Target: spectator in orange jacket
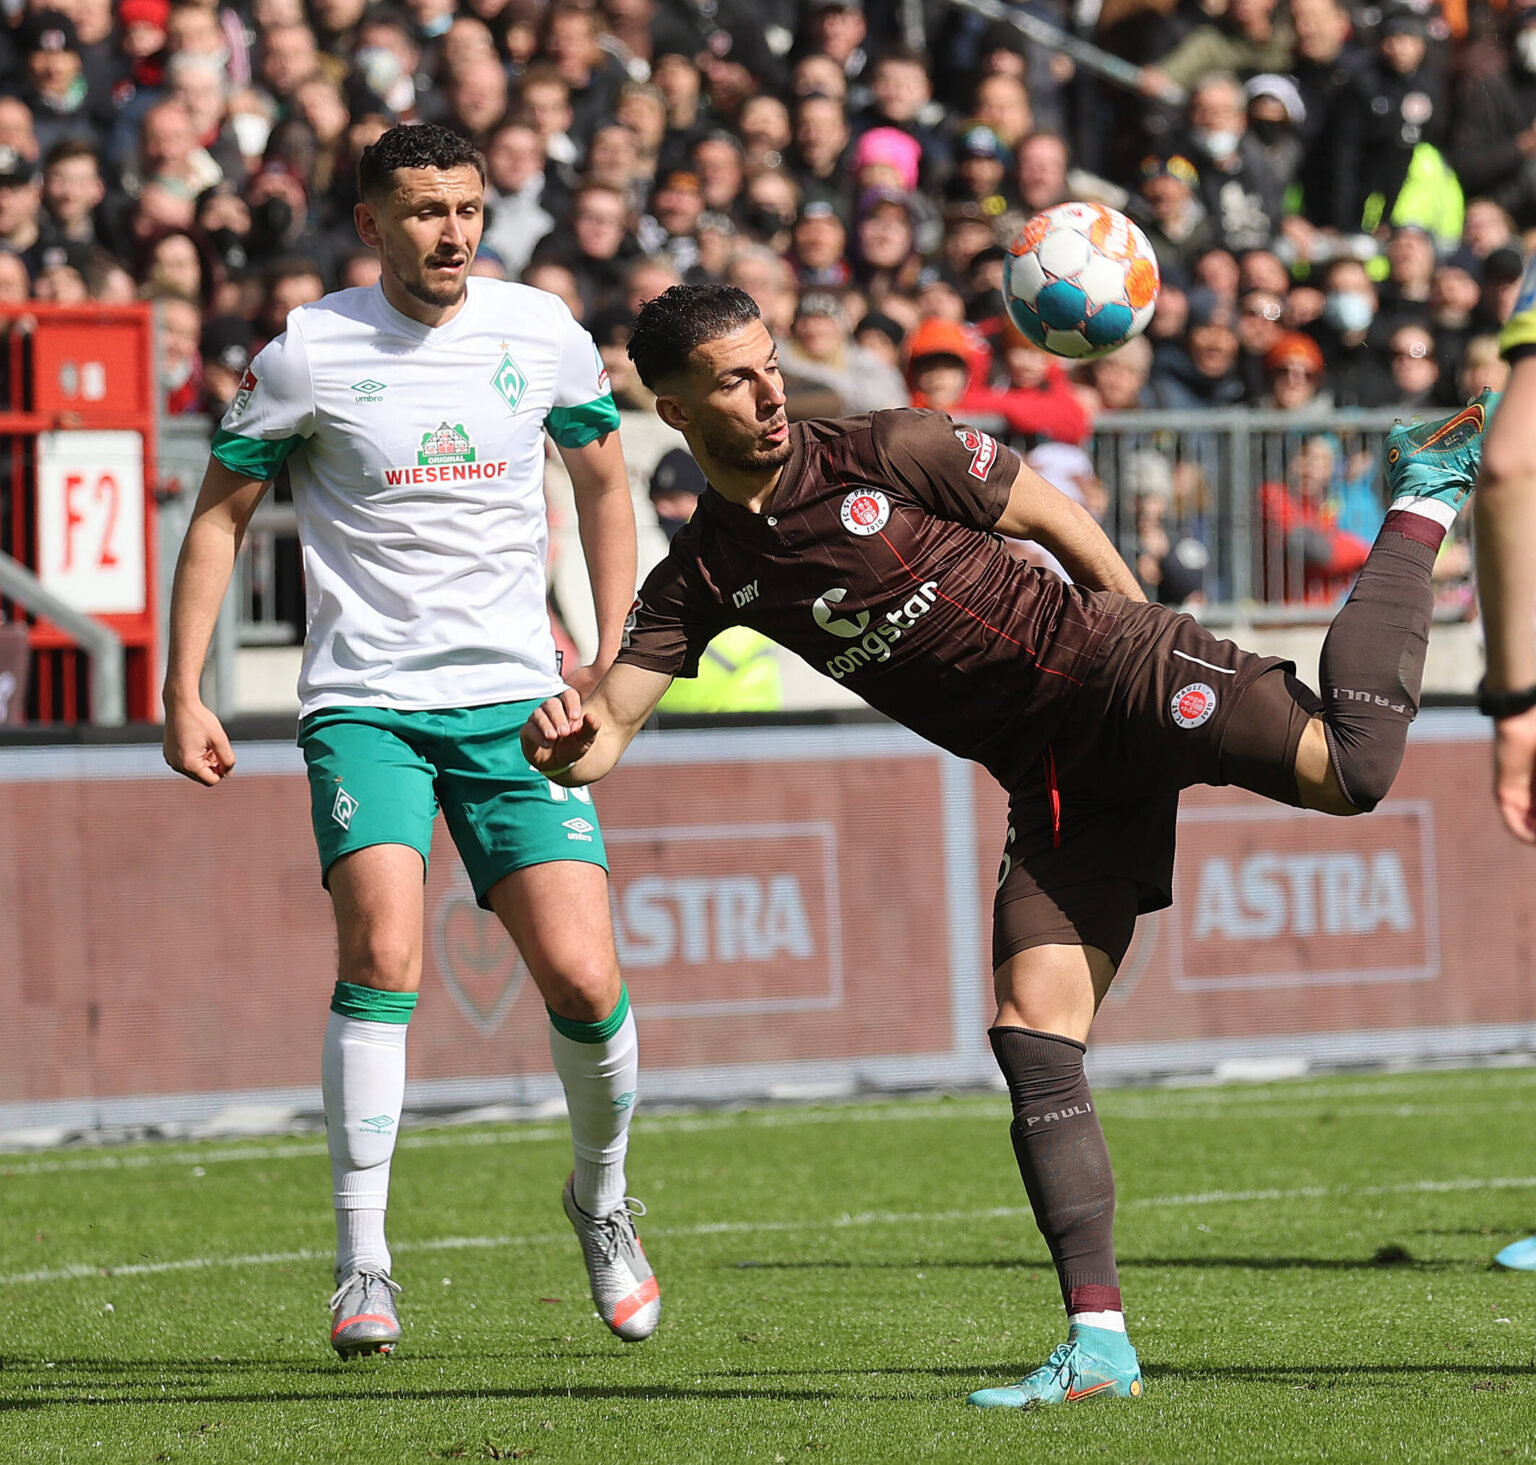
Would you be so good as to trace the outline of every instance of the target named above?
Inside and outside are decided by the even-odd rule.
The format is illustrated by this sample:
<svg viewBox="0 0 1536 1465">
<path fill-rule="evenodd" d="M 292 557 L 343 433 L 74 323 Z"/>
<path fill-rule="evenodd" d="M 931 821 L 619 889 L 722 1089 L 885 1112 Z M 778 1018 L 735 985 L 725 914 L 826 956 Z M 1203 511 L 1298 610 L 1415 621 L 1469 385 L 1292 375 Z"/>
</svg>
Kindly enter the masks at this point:
<svg viewBox="0 0 1536 1465">
<path fill-rule="evenodd" d="M 1087 436 L 1091 422 L 1059 365 L 1009 325 L 997 336 L 1004 384 L 996 389 L 986 384 L 993 356 L 977 332 L 957 322 L 930 318 L 920 323 L 909 338 L 907 374 L 914 406 L 940 408 L 990 430 L 1035 442 L 1052 441 L 1080 444 Z"/>
</svg>

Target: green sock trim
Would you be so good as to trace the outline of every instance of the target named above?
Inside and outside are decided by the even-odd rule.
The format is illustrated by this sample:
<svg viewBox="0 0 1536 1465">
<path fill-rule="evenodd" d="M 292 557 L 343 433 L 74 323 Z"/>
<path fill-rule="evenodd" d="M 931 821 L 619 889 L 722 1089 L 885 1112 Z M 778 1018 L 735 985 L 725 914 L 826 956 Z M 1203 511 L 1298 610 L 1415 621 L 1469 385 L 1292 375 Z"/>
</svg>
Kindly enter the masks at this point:
<svg viewBox="0 0 1536 1465">
<path fill-rule="evenodd" d="M 337 980 L 329 1010 L 346 1017 L 368 1021 L 398 1024 L 407 1024 L 418 1001 L 418 993 L 385 991 Z"/>
<path fill-rule="evenodd" d="M 600 1044 L 609 1041 L 623 1024 L 629 1013 L 630 1007 L 626 986 L 622 985 L 617 1005 L 608 1017 L 596 1022 L 584 1022 L 567 1019 L 546 1008 L 551 1024 L 559 1034 L 573 1041 L 590 1044 Z"/>
</svg>

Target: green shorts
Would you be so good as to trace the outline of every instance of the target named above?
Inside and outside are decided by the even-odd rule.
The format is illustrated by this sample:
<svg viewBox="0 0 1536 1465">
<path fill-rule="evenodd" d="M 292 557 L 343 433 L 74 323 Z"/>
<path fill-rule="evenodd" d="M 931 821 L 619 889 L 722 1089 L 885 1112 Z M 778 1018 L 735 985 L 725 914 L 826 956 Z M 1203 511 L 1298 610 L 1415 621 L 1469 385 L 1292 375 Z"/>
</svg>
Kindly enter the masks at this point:
<svg viewBox="0 0 1536 1465">
<path fill-rule="evenodd" d="M 576 860 L 608 868 L 604 843 L 589 791 L 552 784 L 528 765 L 520 746 L 520 730 L 540 699 L 461 709 L 410 711 L 365 707 L 325 708 L 301 720 L 298 737 L 308 769 L 313 826 L 325 883 L 330 866 L 344 854 L 383 843 L 408 845 L 428 861 L 434 819 L 440 806 L 480 904 L 488 909 L 487 894 L 496 882 L 515 869 L 561 860 Z"/>
</svg>

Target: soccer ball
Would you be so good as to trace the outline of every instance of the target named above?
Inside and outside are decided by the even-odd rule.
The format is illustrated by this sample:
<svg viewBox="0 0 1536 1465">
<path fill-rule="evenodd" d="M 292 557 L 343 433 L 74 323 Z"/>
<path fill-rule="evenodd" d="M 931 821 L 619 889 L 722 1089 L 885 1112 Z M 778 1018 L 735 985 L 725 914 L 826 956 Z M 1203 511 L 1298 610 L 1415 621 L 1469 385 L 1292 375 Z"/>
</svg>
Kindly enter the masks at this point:
<svg viewBox="0 0 1536 1465">
<path fill-rule="evenodd" d="M 1101 204 L 1060 203 L 1030 219 L 1011 243 L 1004 276 L 1004 297 L 1010 319 L 1030 341 L 1057 356 L 1088 360 L 1108 354 L 1145 329 L 1152 316 L 1160 282 L 1155 255 L 1146 235 L 1126 216 Z"/>
</svg>

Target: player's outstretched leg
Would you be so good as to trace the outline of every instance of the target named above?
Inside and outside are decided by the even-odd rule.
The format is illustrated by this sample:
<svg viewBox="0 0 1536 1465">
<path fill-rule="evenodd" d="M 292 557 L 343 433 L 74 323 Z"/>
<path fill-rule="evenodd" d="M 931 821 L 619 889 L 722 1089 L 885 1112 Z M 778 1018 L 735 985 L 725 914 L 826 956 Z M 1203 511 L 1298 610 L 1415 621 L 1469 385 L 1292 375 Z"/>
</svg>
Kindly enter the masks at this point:
<svg viewBox="0 0 1536 1465">
<path fill-rule="evenodd" d="M 1496 1255 L 1495 1260 L 1497 1264 L 1510 1269 L 1536 1271 L 1536 1236 L 1530 1236 L 1509 1244 Z"/>
<path fill-rule="evenodd" d="M 1441 543 L 1476 481 L 1485 424 L 1497 398 L 1486 389 L 1467 407 L 1442 422 L 1398 425 L 1387 436 L 1385 473 L 1392 500 L 1373 548 L 1350 596 L 1332 623 L 1321 653 L 1323 719 L 1331 766 L 1345 800 L 1355 810 L 1368 811 L 1385 797 L 1401 764 L 1408 728 L 1418 710 L 1433 601 L 1431 575 Z"/>
<path fill-rule="evenodd" d="M 404 1098 L 406 1025 L 418 999 L 415 993 L 393 992 L 337 981 L 322 1054 L 322 1082 L 337 1228 L 336 1290 L 329 1303 L 332 1314 L 331 1344 L 342 1357 L 392 1352 L 402 1335 L 393 1296 L 401 1289 L 390 1280 L 391 1262 L 384 1226 L 392 1158 Z"/>
</svg>

